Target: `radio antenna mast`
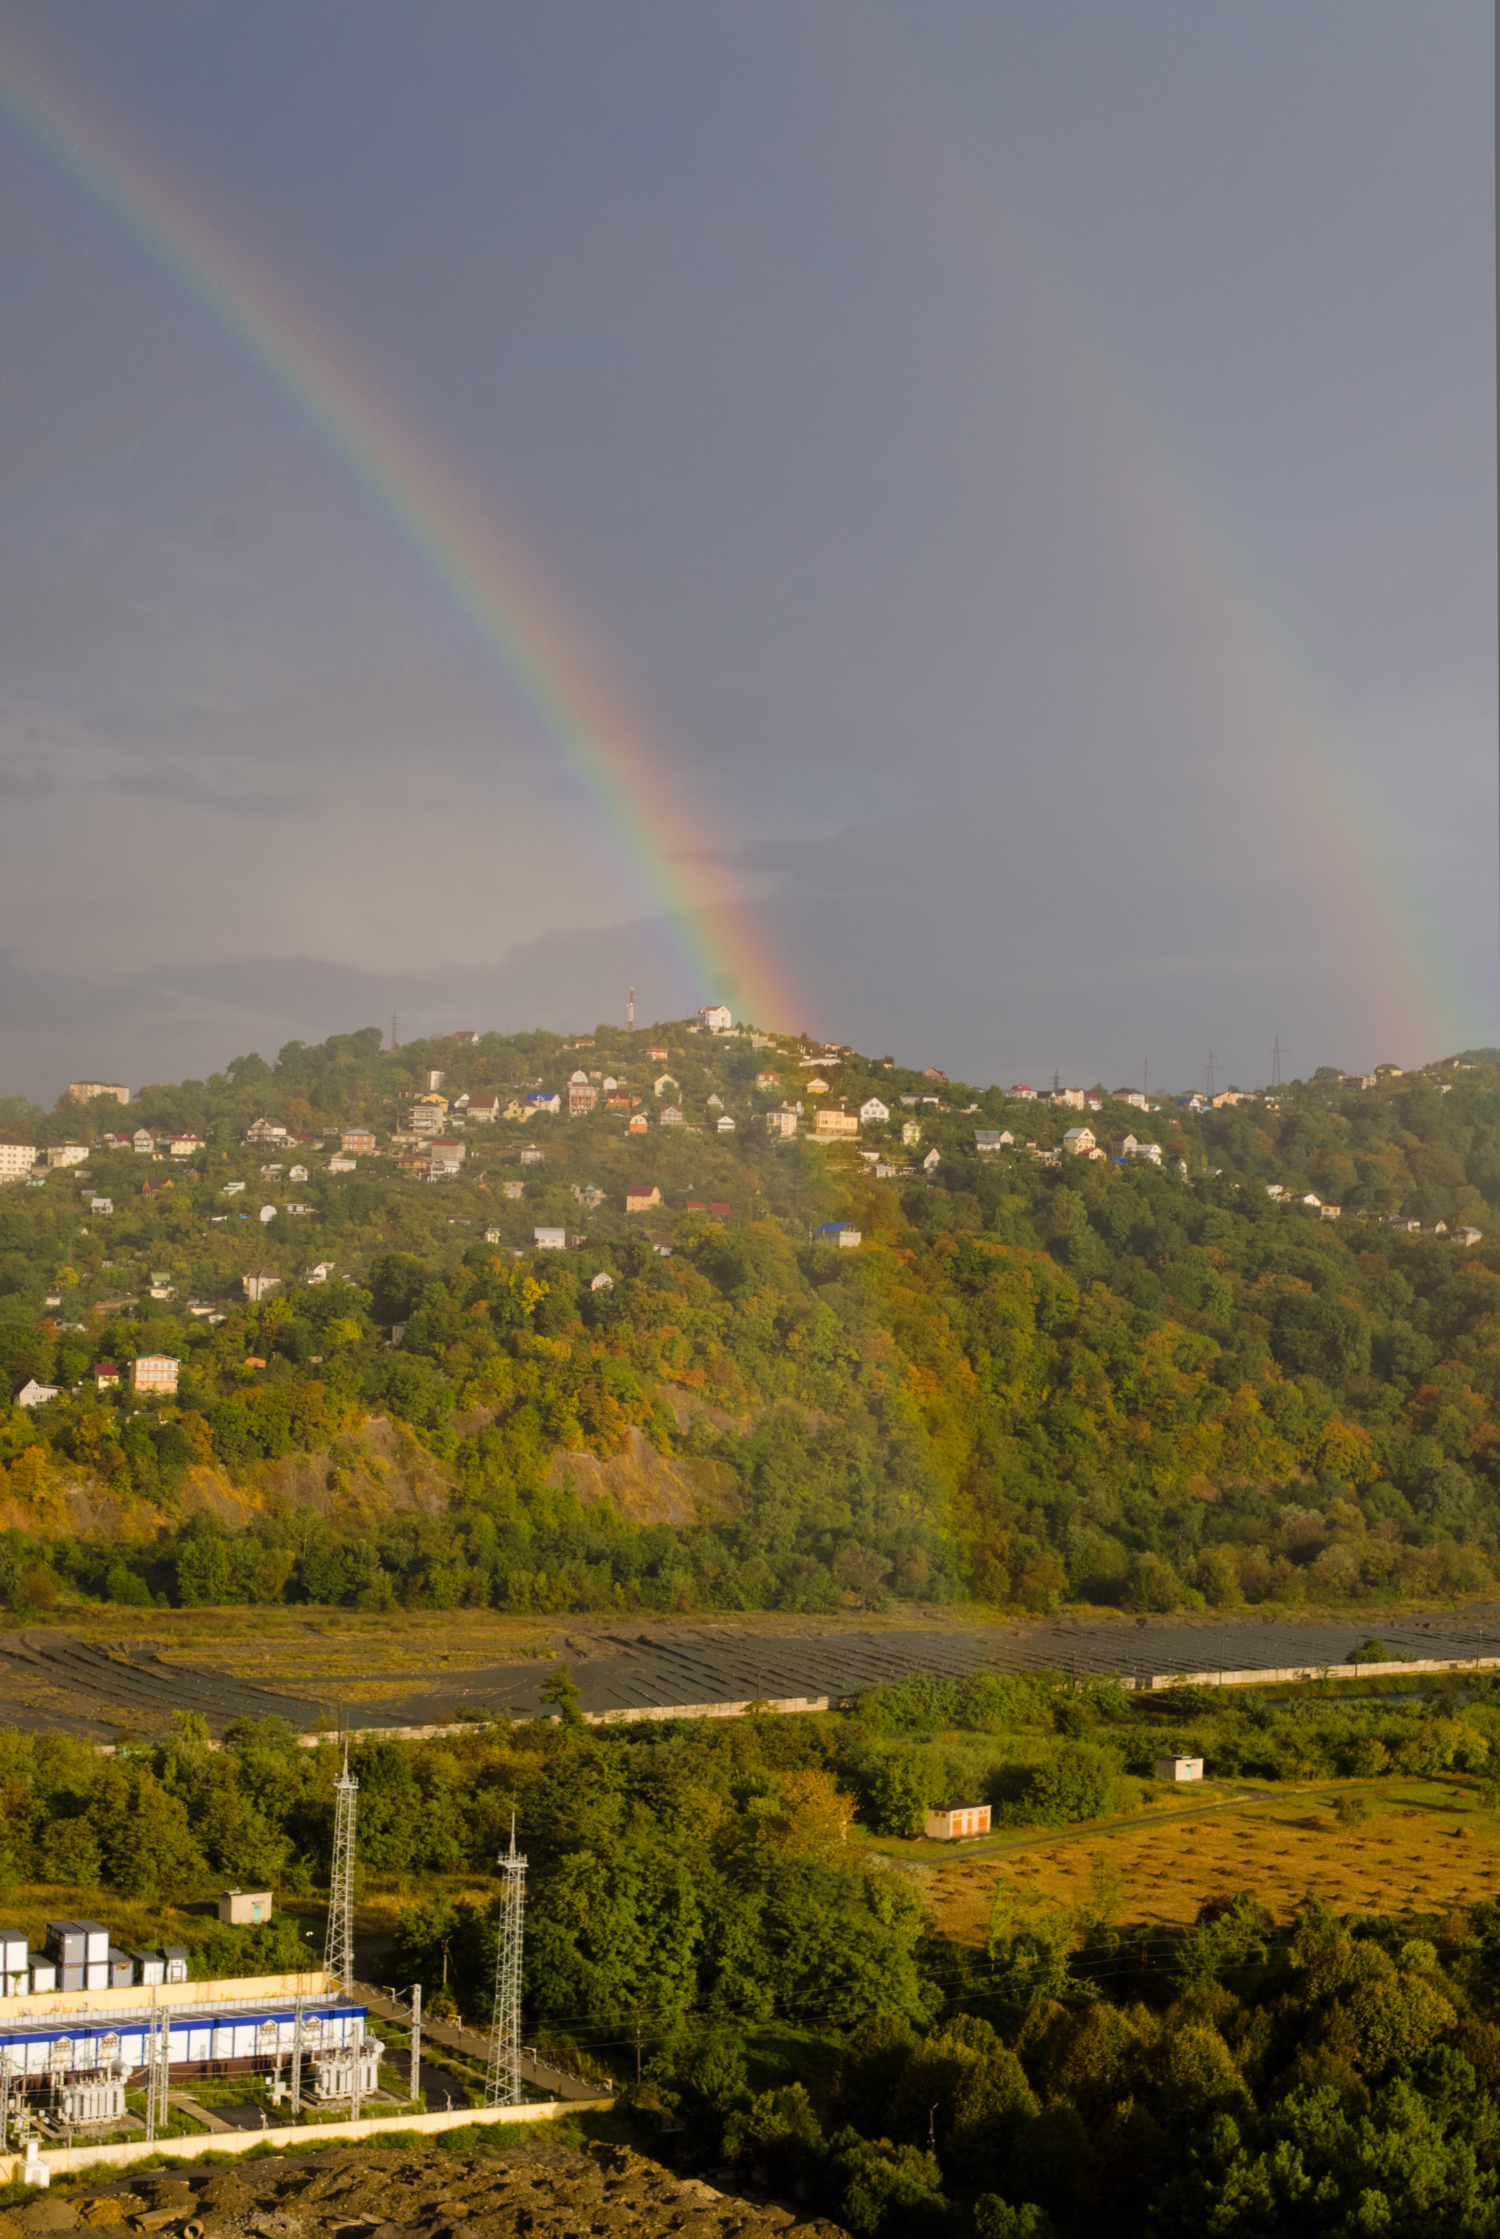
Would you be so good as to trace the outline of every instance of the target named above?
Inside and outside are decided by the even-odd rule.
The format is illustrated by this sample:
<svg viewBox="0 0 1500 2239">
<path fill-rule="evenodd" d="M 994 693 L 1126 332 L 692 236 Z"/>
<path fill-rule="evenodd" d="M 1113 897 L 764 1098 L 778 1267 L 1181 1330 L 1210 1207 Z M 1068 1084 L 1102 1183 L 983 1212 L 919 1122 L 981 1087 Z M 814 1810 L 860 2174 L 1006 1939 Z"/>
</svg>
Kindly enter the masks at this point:
<svg viewBox="0 0 1500 2239">
<path fill-rule="evenodd" d="M 497 1859 L 504 1875 L 498 1928 L 494 2001 L 485 2100 L 487 2107 L 521 2105 L 521 1993 L 526 1857 L 516 1851 L 513 1813 L 509 1851 Z"/>
</svg>

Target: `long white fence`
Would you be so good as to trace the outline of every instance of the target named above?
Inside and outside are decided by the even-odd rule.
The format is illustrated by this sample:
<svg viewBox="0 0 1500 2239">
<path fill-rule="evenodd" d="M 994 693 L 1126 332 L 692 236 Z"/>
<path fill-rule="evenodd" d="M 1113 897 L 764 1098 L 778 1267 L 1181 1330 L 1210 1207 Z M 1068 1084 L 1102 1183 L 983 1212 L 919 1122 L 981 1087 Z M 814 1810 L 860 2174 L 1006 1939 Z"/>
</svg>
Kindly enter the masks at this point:
<svg viewBox="0 0 1500 2239">
<path fill-rule="evenodd" d="M 208 2154 L 243 2153 L 258 2147 L 331 2146 L 387 2134 L 433 2134 L 470 2125 L 492 2125 L 552 2120 L 580 2111 L 607 2110 L 615 2104 L 611 2097 L 587 2101 L 538 2102 L 490 2109 L 449 2111 L 304 2126 L 215 2132 L 195 2139 L 174 2138 L 148 2143 L 144 2139 L 115 2144 L 82 2145 L 45 2152 L 40 2158 L 50 2176 L 98 2169 L 106 2182 L 109 2171 L 166 2153 L 189 2164 Z M 28 2167 L 20 2155 L 0 2155 L 0 2181 L 26 2182 Z"/>
<path fill-rule="evenodd" d="M 1228 1671 L 1214 1670 L 1153 1675 L 1145 1678 L 1123 1678 L 1119 1683 L 1124 1690 L 1141 1691 L 1164 1689 L 1183 1684 L 1198 1686 L 1238 1686 L 1444 1674 L 1500 1669 L 1500 1657 L 1477 1657 L 1473 1658 L 1371 1661 L 1358 1663 L 1335 1663 Z"/>
</svg>

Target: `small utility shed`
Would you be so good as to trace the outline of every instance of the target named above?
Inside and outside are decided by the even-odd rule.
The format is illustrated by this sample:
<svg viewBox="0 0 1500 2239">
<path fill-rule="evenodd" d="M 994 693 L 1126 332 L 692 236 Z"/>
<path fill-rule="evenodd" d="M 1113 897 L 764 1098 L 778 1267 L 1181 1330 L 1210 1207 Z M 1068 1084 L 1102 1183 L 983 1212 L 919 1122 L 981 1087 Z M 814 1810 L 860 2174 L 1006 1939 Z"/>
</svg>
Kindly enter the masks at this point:
<svg viewBox="0 0 1500 2239">
<path fill-rule="evenodd" d="M 991 1806 L 980 1803 L 956 1803 L 928 1810 L 925 1816 L 924 1833 L 928 1838 L 946 1840 L 989 1834 L 991 1830 Z"/>
<path fill-rule="evenodd" d="M 1201 1782 L 1204 1776 L 1204 1760 L 1196 1758 L 1165 1758 L 1154 1761 L 1154 1774 L 1157 1779 L 1174 1783 Z"/>
<path fill-rule="evenodd" d="M 268 1922 L 273 1916 L 273 1894 L 270 1890 L 245 1891 L 233 1889 L 222 1893 L 218 1901 L 218 1918 L 223 1923 L 234 1925 L 248 1925 Z"/>
</svg>

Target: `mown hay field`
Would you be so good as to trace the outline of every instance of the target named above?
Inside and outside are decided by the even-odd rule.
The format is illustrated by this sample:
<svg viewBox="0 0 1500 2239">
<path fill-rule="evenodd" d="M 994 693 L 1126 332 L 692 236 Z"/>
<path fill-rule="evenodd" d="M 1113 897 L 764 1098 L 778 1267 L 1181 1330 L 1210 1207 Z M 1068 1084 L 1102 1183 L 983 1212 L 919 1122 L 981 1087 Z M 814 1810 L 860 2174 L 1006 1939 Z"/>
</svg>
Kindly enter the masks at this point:
<svg viewBox="0 0 1500 2239">
<path fill-rule="evenodd" d="M 1467 1788 L 1451 1782 L 1369 1782 L 1173 1816 L 1038 1837 L 1020 1847 L 979 1848 L 932 1866 L 923 1877 L 923 1891 L 941 1933 L 969 1946 L 984 1946 L 994 1890 L 1002 1879 L 1066 1905 L 1086 1904 L 1098 1873 L 1119 1878 L 1116 1920 L 1121 1927 L 1189 1925 L 1207 1900 L 1247 1889 L 1281 1922 L 1312 1892 L 1338 1910 L 1396 1915 L 1438 1915 L 1500 1895 L 1500 1821 Z M 1363 1797 L 1371 1816 L 1361 1825 L 1341 1825 L 1332 1808 L 1336 1795 Z"/>
</svg>

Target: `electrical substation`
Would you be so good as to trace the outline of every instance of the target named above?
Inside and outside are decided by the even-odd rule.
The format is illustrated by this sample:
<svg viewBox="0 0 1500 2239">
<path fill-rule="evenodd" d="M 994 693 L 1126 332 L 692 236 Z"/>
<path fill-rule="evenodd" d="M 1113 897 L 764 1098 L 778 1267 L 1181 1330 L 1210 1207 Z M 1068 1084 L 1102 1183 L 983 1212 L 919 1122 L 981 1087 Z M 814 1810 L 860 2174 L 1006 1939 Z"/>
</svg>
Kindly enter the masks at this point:
<svg viewBox="0 0 1500 2239">
<path fill-rule="evenodd" d="M 355 1981 L 354 1906 L 358 1781 L 349 1769 L 347 1747 L 337 1783 L 324 1968 L 307 1974 L 189 1981 L 189 1952 L 182 1946 L 127 1951 L 117 1947 L 106 1924 L 91 1919 L 49 1922 L 45 1953 L 32 1955 L 26 1937 L 0 1928 L 0 2148 L 83 2133 L 141 2130 L 149 2141 L 165 2128 L 171 2093 L 186 2094 L 206 2080 L 253 2076 L 279 2122 L 297 2121 L 304 2107 L 358 2118 L 372 2099 L 392 2102 L 379 2077 L 384 2047 L 372 2029 Z M 498 1859 L 502 1888 L 484 2102 L 489 2107 L 521 2104 L 521 1992 L 526 1858 L 516 1850 L 513 1823 L 509 1851 Z M 256 1922 L 272 1917 L 272 1893 L 235 1891 L 220 1899 L 220 1918 Z M 410 2096 L 419 2090 L 422 1990 L 416 1985 L 400 2003 L 412 2018 Z M 127 2093 L 144 2096 L 144 2119 L 127 2105 Z"/>
</svg>

